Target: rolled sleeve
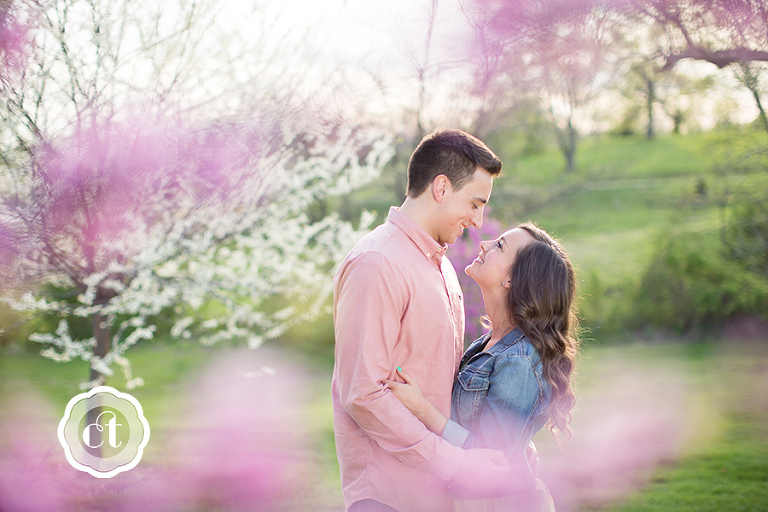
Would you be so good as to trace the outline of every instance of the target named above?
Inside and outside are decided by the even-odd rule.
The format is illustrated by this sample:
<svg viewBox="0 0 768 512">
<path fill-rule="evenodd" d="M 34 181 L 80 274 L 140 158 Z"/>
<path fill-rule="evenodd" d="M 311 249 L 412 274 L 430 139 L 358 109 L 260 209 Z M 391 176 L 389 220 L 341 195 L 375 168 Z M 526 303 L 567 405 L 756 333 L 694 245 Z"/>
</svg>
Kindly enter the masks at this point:
<svg viewBox="0 0 768 512">
<path fill-rule="evenodd" d="M 469 431 L 454 421 L 449 419 L 446 424 L 442 436 L 444 440 L 455 446 L 463 447 L 469 435 Z"/>
</svg>

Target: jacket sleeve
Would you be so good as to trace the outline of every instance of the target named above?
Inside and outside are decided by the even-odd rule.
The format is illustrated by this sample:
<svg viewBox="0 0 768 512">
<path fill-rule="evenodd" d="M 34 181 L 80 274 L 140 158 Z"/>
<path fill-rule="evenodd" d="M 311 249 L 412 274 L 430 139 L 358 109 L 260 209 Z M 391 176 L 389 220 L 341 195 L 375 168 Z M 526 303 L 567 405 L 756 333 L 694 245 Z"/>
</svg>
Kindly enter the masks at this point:
<svg viewBox="0 0 768 512">
<path fill-rule="evenodd" d="M 500 358 L 490 375 L 488 392 L 484 406 L 480 415 L 478 430 L 472 443 L 496 448 L 507 454 L 524 451 L 526 442 L 522 442 L 530 427 L 532 416 L 540 400 L 540 385 L 528 358 L 517 356 Z"/>
<path fill-rule="evenodd" d="M 338 279 L 334 314 L 338 392 L 342 406 L 361 428 L 383 449 L 407 464 L 433 472 L 445 480 L 450 479 L 456 471 L 464 455 L 464 450 L 449 443 L 430 431 L 397 400 L 381 381 L 394 377 L 397 362 L 393 360 L 393 349 L 400 336 L 400 323 L 410 298 L 407 286 L 396 274 L 389 263 L 377 253 L 365 253 L 342 267 Z"/>
<path fill-rule="evenodd" d="M 530 431 L 531 417 L 539 404 L 540 396 L 540 385 L 528 358 L 513 356 L 500 359 L 489 376 L 488 392 L 479 419 L 476 430 L 471 432 L 451 420 L 447 423 L 443 437 L 454 443 L 461 443 L 462 448 L 488 448 L 502 450 L 510 463 L 510 473 L 502 486 L 485 494 L 489 496 L 500 496 L 533 490 L 537 484 L 526 458 L 525 452 Z M 470 497 L 466 490 L 451 488 L 455 497 Z"/>
</svg>

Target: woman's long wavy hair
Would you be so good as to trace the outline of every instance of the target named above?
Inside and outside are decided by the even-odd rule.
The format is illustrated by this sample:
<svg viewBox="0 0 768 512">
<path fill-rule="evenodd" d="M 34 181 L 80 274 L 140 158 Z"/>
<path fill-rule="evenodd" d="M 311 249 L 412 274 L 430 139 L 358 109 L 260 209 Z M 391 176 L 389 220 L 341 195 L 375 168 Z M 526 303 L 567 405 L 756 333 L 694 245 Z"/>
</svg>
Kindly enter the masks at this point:
<svg viewBox="0 0 768 512">
<path fill-rule="evenodd" d="M 571 411 L 576 401 L 571 385 L 579 344 L 576 333 L 578 324 L 575 312 L 576 278 L 573 266 L 563 247 L 547 233 L 532 223 L 526 223 L 516 226 L 529 232 L 535 240 L 518 251 L 510 270 L 510 288 L 507 297 L 508 307 L 513 323 L 521 329 L 540 354 L 543 365 L 543 375 L 552 386 L 552 395 L 547 426 L 556 438 L 569 438 L 572 434 L 570 429 Z"/>
</svg>

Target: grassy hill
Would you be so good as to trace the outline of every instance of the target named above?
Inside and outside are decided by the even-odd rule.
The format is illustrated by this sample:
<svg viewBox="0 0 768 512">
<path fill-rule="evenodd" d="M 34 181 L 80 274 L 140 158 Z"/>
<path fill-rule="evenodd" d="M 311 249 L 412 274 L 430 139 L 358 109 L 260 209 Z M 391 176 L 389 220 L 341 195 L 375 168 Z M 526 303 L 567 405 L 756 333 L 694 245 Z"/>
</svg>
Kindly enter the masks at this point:
<svg viewBox="0 0 768 512">
<path fill-rule="evenodd" d="M 705 244 L 714 256 L 709 263 L 720 265 L 715 259 L 722 253 L 720 238 L 724 215 L 729 216 L 733 204 L 744 196 L 768 191 L 768 168 L 762 155 L 765 134 L 734 130 L 684 135 L 663 135 L 651 141 L 639 136 L 596 136 L 581 142 L 577 155 L 577 171 L 565 173 L 562 158 L 554 148 L 545 153 L 521 157 L 506 155 L 503 142 L 497 149 L 505 164 L 505 176 L 498 180 L 491 201 L 493 217 L 508 224 L 532 219 L 562 240 L 579 268 L 582 287 L 584 320 L 588 326 L 606 329 L 606 333 L 615 333 L 630 325 L 625 322 L 633 314 L 628 308 L 636 299 L 643 280 L 648 278 L 650 267 L 671 240 L 691 238 Z M 753 313 L 745 305 L 735 305 L 734 315 Z"/>
</svg>

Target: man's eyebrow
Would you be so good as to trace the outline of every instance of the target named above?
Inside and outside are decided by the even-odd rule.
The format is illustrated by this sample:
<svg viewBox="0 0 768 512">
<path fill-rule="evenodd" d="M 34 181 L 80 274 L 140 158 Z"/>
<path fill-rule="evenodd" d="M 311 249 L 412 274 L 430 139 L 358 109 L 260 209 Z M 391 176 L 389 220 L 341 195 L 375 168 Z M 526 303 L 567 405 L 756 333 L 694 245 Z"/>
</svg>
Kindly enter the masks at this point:
<svg viewBox="0 0 768 512">
<path fill-rule="evenodd" d="M 476 197 L 472 199 L 475 201 L 481 202 L 483 204 L 487 204 L 488 200 L 481 197 Z"/>
</svg>

